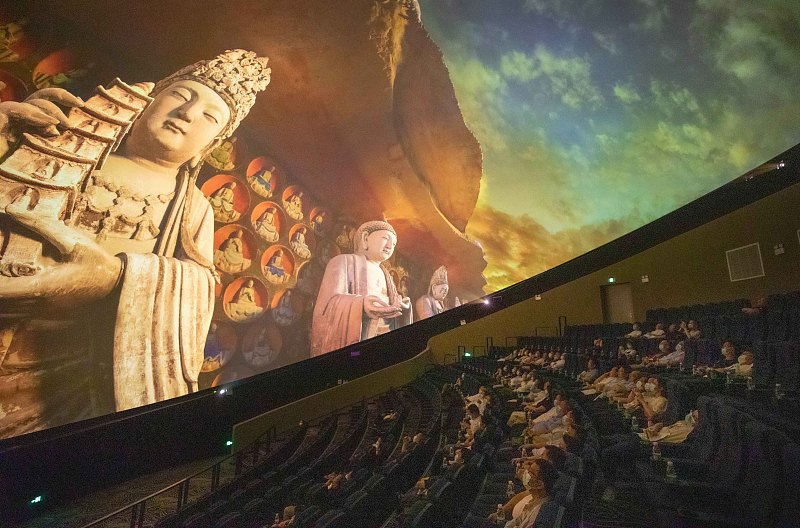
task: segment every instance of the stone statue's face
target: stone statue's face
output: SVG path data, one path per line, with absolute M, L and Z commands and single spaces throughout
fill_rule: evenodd
M 223 99 L 209 87 L 195 81 L 181 80 L 170 85 L 156 95 L 155 99 L 144 111 L 133 127 L 128 140 L 128 148 L 134 150 L 136 154 L 151 161 L 163 161 L 178 165 L 185 163 L 204 151 L 222 131 L 230 120 L 230 109 Z
M 439 284 L 432 287 L 432 295 L 435 299 L 439 301 L 443 301 L 446 297 L 448 293 L 449 289 L 448 284 Z
M 367 259 L 373 262 L 383 262 L 389 259 L 392 255 L 397 241 L 395 235 L 391 232 L 387 230 L 379 230 L 371 233 L 366 237 L 363 246 L 363 253 Z

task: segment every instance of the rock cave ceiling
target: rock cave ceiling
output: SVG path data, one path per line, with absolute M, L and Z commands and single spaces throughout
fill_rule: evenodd
M 39 11 L 66 18 L 109 51 L 119 76 L 132 81 L 164 76 L 185 65 L 235 47 L 250 49 L 269 57 L 273 80 L 239 130 L 251 145 L 275 157 L 293 179 L 302 183 L 317 201 L 359 221 L 385 216 L 399 232 L 398 252 L 410 258 L 426 274 L 442 264 L 447 265 L 452 290 L 466 300 L 483 295 L 485 258 L 481 247 L 463 234 L 477 201 L 482 171 L 481 147 L 465 125 L 441 53 L 413 13 L 409 16 L 399 0 L 288 0 L 183 1 L 97 2 L 86 0 L 67 0 L 57 3 L 43 3 Z

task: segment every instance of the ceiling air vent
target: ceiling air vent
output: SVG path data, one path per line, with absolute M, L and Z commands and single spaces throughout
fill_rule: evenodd
M 761 277 L 765 275 L 761 256 L 759 242 L 734 249 L 726 251 L 728 269 L 731 281 L 738 281 Z

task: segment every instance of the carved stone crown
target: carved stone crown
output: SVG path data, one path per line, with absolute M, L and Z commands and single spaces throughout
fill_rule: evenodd
M 441 266 L 435 270 L 431 278 L 429 287 L 432 289 L 434 286 L 442 284 L 448 284 L 447 271 L 445 266 Z
M 230 136 L 248 114 L 255 102 L 257 93 L 264 90 L 270 82 L 271 69 L 267 65 L 268 57 L 258 57 L 255 52 L 237 49 L 227 51 L 210 60 L 204 60 L 185 67 L 157 83 L 151 95 L 155 95 L 171 84 L 181 80 L 191 80 L 202 83 L 212 89 L 224 99 L 231 111 L 231 119 L 221 134 L 222 138 Z

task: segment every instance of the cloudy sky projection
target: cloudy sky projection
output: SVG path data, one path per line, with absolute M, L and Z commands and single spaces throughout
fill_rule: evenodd
M 487 257 L 488 292 L 500 289 L 574 257 L 665 214 L 740 175 L 800 141 L 800 3 L 795 0 L 420 0 L 423 23 L 443 51 L 466 121 L 484 148 L 484 179 L 478 206 L 468 226 L 468 234 L 483 244 Z

